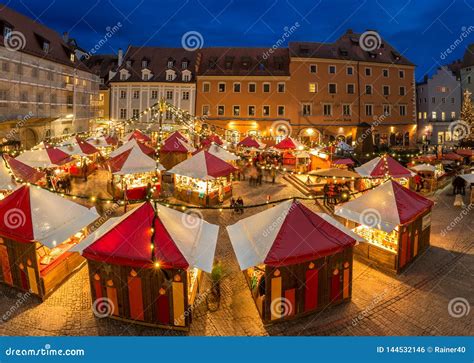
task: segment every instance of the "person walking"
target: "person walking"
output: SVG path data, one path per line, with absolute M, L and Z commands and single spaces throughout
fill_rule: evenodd
M 242 197 L 239 196 L 236 202 L 238 210 L 240 213 L 241 214 L 245 213 L 244 212 L 244 203 Z

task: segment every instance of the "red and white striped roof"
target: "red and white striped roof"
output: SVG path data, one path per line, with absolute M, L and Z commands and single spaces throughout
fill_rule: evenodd
M 10 191 L 16 189 L 17 186 L 10 173 L 10 171 L 7 165 L 5 160 L 0 160 L 0 189 L 1 191 L 5 191 L 9 190 Z
M 161 165 L 157 165 L 157 162 L 142 152 L 139 147 L 133 147 L 109 159 L 108 162 L 112 173 L 116 175 L 136 174 L 140 173 L 151 172 L 158 170 L 165 170 Z
M 241 220 L 235 224 L 227 227 L 228 233 L 239 263 L 241 271 L 262 264 L 278 267 L 296 264 L 338 253 L 362 240 L 364 240 L 328 215 L 315 213 L 299 202 L 289 200 L 257 214 Z
M 48 168 L 55 167 L 66 164 L 73 161 L 70 155 L 66 153 L 58 148 L 45 145 L 45 146 L 36 149 L 32 149 L 24 152 L 15 158 L 30 167 L 39 168 Z
M 151 141 L 151 138 L 147 135 L 145 134 L 141 131 L 137 129 L 134 130 L 126 135 L 123 139 L 125 141 L 129 141 L 133 139 L 143 142 L 147 142 Z
M 373 178 L 383 178 L 387 177 L 398 178 L 408 178 L 413 176 L 416 174 L 411 171 L 403 166 L 398 162 L 388 155 L 385 155 L 381 157 L 377 157 L 355 169 L 362 177 Z
M 299 142 L 296 140 L 290 137 L 287 137 L 275 145 L 274 148 L 284 150 L 292 149 L 290 150 L 299 149 L 305 148 L 304 147 L 304 145 L 303 145 Z
M 220 177 L 227 176 L 236 170 L 232 165 L 204 150 L 202 150 L 194 155 L 190 158 L 178 164 L 168 171 L 170 173 L 203 180 L 211 180 Z
M 109 156 L 112 157 L 116 156 L 132 148 L 138 148 L 145 154 L 149 156 L 153 156 L 155 152 L 155 150 L 141 142 L 134 139 L 131 140 L 125 143 L 112 152 L 111 152 Z
M 195 149 L 186 138 L 177 131 L 172 134 L 166 139 L 161 147 L 160 152 L 168 152 L 187 153 L 191 153 L 195 151 Z
M 87 141 L 83 140 L 78 137 L 74 137 L 63 143 L 63 146 L 57 147 L 63 151 L 67 154 L 71 156 L 79 156 L 83 157 L 92 155 L 100 152 L 97 148 Z
M 4 237 L 23 242 L 37 241 L 51 248 L 63 242 L 87 226 L 100 216 L 93 209 L 89 209 L 76 203 L 61 197 L 58 195 L 34 186 L 22 186 L 0 202 L 0 235 Z
M 86 140 L 88 142 L 94 146 L 97 147 L 107 147 L 111 146 L 116 145 L 118 141 L 115 137 L 109 136 L 102 136 L 98 137 L 91 137 Z
M 46 174 L 37 170 L 6 154 L 2 157 L 4 157 L 5 161 L 10 168 L 12 172 L 15 177 L 23 182 L 31 183 L 33 184 L 37 182 L 46 176 Z
M 201 141 L 201 145 L 203 146 L 207 146 L 213 143 L 220 145 L 223 145 L 224 143 L 220 137 L 216 134 L 212 134 L 208 136 L 203 140 Z
M 208 223 L 194 214 L 183 213 L 159 204 L 156 216 L 152 203 L 146 202 L 122 216 L 110 219 L 73 250 L 79 251 L 83 249 L 83 256 L 88 259 L 114 264 L 138 267 L 153 267 L 155 261 L 161 269 L 179 268 L 186 269 L 195 267 L 211 273 L 213 263 L 219 227 Z M 154 249 L 150 248 L 153 237 Z

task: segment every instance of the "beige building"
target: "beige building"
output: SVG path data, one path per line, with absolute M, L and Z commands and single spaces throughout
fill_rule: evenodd
M 0 133 L 2 145 L 21 142 L 21 147 L 28 148 L 45 139 L 72 133 L 88 131 L 97 114 L 97 105 L 99 94 L 99 77 L 93 74 L 76 56 L 72 47 L 59 34 L 39 23 L 4 6 L 0 11 Z

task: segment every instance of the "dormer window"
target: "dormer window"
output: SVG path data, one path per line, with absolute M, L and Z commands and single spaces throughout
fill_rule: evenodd
M 176 74 L 174 70 L 169 69 L 167 70 L 166 71 L 166 80 L 168 81 L 172 81 L 176 78 Z
M 48 41 L 44 41 L 43 44 L 42 48 L 44 53 L 48 53 L 50 48 L 50 43 Z
M 75 57 L 74 53 L 71 53 L 70 56 L 70 60 L 71 62 L 75 62 Z
M 3 35 L 6 41 L 10 35 L 12 31 L 12 28 L 7 26 L 4 26 Z
M 187 82 L 191 81 L 191 72 L 188 70 L 184 70 L 182 73 L 182 80 L 183 82 Z
M 147 68 L 148 66 L 148 61 L 146 60 L 142 60 L 142 68 Z
M 143 81 L 147 81 L 151 79 L 152 78 L 152 74 L 151 74 L 150 70 L 146 69 L 143 69 L 142 72 L 142 79 Z
M 173 68 L 174 64 L 174 60 L 171 58 L 169 58 L 167 62 L 167 67 L 169 68 Z
M 122 69 L 121 71 L 120 69 L 120 80 L 124 81 L 128 79 L 129 77 L 129 73 L 126 69 Z
M 233 63 L 233 57 L 226 57 L 225 62 L 225 69 L 232 69 Z
M 248 57 L 242 57 L 241 60 L 241 67 L 244 69 L 249 69 L 250 67 L 250 58 Z
M 181 68 L 183 69 L 187 69 L 188 67 L 188 62 L 187 60 L 183 60 L 181 64 Z
M 127 60 L 126 63 L 126 67 L 130 68 L 131 66 L 131 60 Z

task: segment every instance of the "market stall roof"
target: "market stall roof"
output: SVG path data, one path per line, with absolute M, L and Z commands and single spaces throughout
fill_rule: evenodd
M 16 189 L 17 186 L 13 179 L 11 174 L 9 168 L 4 160 L 0 160 L 0 190 L 4 191 L 7 190 L 11 191 L 15 189 Z
M 414 173 L 409 170 L 403 166 L 389 155 L 385 155 L 381 157 L 377 157 L 366 163 L 360 166 L 355 168 L 355 171 L 364 177 L 373 178 L 384 178 L 389 176 L 393 178 L 408 178 L 414 176 Z
M 331 168 L 327 169 L 323 169 L 313 170 L 308 173 L 310 175 L 325 177 L 347 178 L 361 178 L 361 177 L 358 173 L 348 170 L 337 168 Z
M 123 153 L 123 152 L 131 149 L 132 148 L 138 148 L 145 154 L 149 156 L 154 155 L 156 151 L 152 148 L 135 139 L 132 139 L 121 146 L 117 148 L 117 149 L 110 153 L 109 157 L 114 157 L 118 155 Z
M 223 145 L 224 143 L 221 139 L 217 134 L 212 134 L 208 136 L 203 140 L 201 141 L 201 145 L 203 146 L 207 146 L 213 143 L 220 145 Z
M 88 142 L 94 146 L 97 147 L 107 147 L 112 146 L 117 144 L 118 142 L 117 138 L 116 138 L 112 136 L 100 136 L 98 137 L 91 137 L 86 140 Z
M 197 268 L 211 273 L 213 264 L 219 226 L 212 225 L 195 215 L 184 213 L 159 205 L 156 213 L 151 203 L 146 202 L 122 216 L 107 222 L 80 244 L 84 247 L 83 256 L 88 259 L 115 264 L 140 267 L 153 267 L 155 260 L 161 268 L 169 269 L 174 268 L 186 269 L 191 268 Z M 154 249 L 151 248 L 152 240 L 154 244 Z
M 249 148 L 261 148 L 261 143 L 254 139 L 250 136 L 247 136 L 238 143 L 237 146 L 239 146 Z
M 420 164 L 412 166 L 409 168 L 417 172 L 422 172 L 426 171 L 430 172 L 434 172 L 436 171 L 436 167 L 430 164 Z
M 442 155 L 442 159 L 445 160 L 455 161 L 459 161 L 463 160 L 463 156 L 457 154 L 453 152 L 449 153 L 447 153 Z
M 123 139 L 125 141 L 129 141 L 133 139 L 143 142 L 147 142 L 151 141 L 151 138 L 147 135 L 145 134 L 141 131 L 137 129 L 134 130 L 126 135 Z
M 436 160 L 437 160 L 437 156 L 433 154 L 423 154 L 425 155 L 421 155 L 413 159 L 413 161 L 421 162 L 426 163 L 430 163 Z
M 46 174 L 37 170 L 6 154 L 3 156 L 7 164 L 10 168 L 14 176 L 21 181 L 34 184 L 46 176 Z
M 181 175 L 203 180 L 211 180 L 220 177 L 227 176 L 236 170 L 232 165 L 213 155 L 207 151 L 203 150 L 188 159 L 178 164 L 168 171 L 168 173 Z
M 297 149 L 302 149 L 304 146 L 300 143 L 294 139 L 290 137 L 287 137 L 275 145 L 274 144 L 274 148 L 281 149 L 281 150 L 290 149 L 292 150 Z
M 33 186 L 22 186 L 0 202 L 0 235 L 22 242 L 37 241 L 50 248 L 52 248 L 66 240 L 97 219 L 99 216 L 94 209 L 90 209 L 43 189 Z
M 211 144 L 208 149 L 208 152 L 213 155 L 227 162 L 238 160 L 240 159 L 240 157 L 226 150 L 222 147 L 216 144 Z
M 339 141 L 337 145 L 337 148 L 342 150 L 345 151 L 352 151 L 354 150 L 353 147 L 343 141 Z
M 342 158 L 344 159 L 337 159 L 332 161 L 332 164 L 335 165 L 354 165 L 355 163 L 352 159 L 346 158 Z
M 161 147 L 160 152 L 165 152 L 190 153 L 195 151 L 195 148 L 191 145 L 190 145 L 188 140 L 182 135 L 178 132 L 175 132 L 166 139 Z
M 297 201 L 289 200 L 264 211 L 241 220 L 235 224 L 227 227 L 228 233 L 239 263 L 241 271 L 262 264 L 278 267 L 301 263 L 340 252 L 348 247 L 354 246 L 361 238 L 328 215 L 323 217 L 313 212 L 301 203 Z
M 153 159 L 148 156 L 144 153 L 137 147 L 133 147 L 109 159 L 108 162 L 111 172 L 116 175 L 136 174 L 140 173 L 151 172 L 158 170 L 164 170 L 164 168 L 160 165 Z
M 70 155 L 66 153 L 58 148 L 45 145 L 44 147 L 29 150 L 22 153 L 16 157 L 17 160 L 31 167 L 37 168 L 48 168 L 55 167 L 66 164 L 73 161 Z
M 402 186 L 394 180 L 389 180 L 355 199 L 335 207 L 335 214 L 355 222 L 390 233 L 399 225 L 405 224 L 413 220 L 433 206 L 433 202 L 417 193 Z
M 463 175 L 459 175 L 469 183 L 474 183 L 474 174 L 461 174 Z
M 457 148 L 456 153 L 464 157 L 474 157 L 474 150 L 472 149 L 458 149 Z
M 74 137 L 63 143 L 63 146 L 57 147 L 62 151 L 71 156 L 79 156 L 83 157 L 95 154 L 95 153 L 99 153 L 99 150 L 89 142 L 78 137 Z

